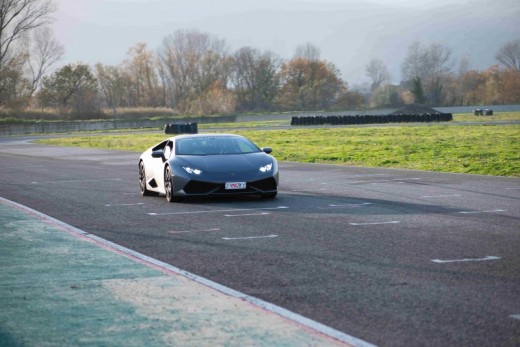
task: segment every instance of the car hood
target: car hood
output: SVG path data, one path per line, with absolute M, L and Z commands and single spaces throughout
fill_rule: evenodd
M 241 154 L 209 155 L 211 156 L 178 156 L 175 161 L 182 166 L 187 166 L 201 170 L 205 172 L 226 173 L 231 171 L 236 172 L 248 172 L 257 170 L 262 166 L 274 162 L 274 158 L 262 152 L 257 153 Z

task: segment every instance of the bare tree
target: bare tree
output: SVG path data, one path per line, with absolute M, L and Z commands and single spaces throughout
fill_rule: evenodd
M 131 97 L 131 92 L 132 78 L 126 73 L 122 67 L 112 66 L 105 66 L 100 63 L 95 65 L 95 70 L 101 95 L 106 106 L 112 109 L 113 114 L 117 114 L 118 107 L 129 105 Z
M 128 54 L 130 58 L 123 62 L 129 76 L 132 76 L 132 91 L 134 95 L 135 105 L 133 106 L 157 106 L 160 102 L 160 93 L 159 78 L 156 71 L 157 61 L 156 55 L 152 52 L 148 50 L 145 43 L 139 43 L 129 49 Z
M 515 40 L 508 43 L 503 46 L 496 54 L 495 58 L 507 68 L 516 69 L 514 70 L 520 71 L 520 40 Z
M 451 50 L 447 47 L 439 43 L 433 43 L 425 47 L 421 46 L 421 42 L 413 42 L 408 49 L 408 54 L 404 62 L 402 67 L 404 79 L 410 81 L 417 77 L 424 81 L 428 80 L 432 78 L 451 71 L 453 64 L 451 56 Z
M 50 14 L 55 11 L 55 6 L 52 0 L 0 0 L 0 72 L 5 64 L 5 61 L 14 42 L 20 39 L 30 31 L 37 28 L 45 25 L 50 22 Z
M 372 59 L 366 67 L 366 75 L 372 80 L 371 89 L 373 91 L 380 87 L 384 83 L 388 83 L 390 78 L 386 65 L 382 61 L 378 59 Z
M 451 73 L 453 62 L 451 56 L 451 50 L 447 47 L 439 43 L 433 43 L 428 46 L 424 47 L 418 42 L 414 42 L 409 48 L 408 53 L 402 66 L 404 80 L 410 83 L 414 80 L 416 85 L 419 80 L 424 90 L 425 98 L 431 105 L 441 105 L 443 97 L 445 80 Z
M 261 109 L 268 109 L 272 106 L 279 87 L 279 79 L 277 72 L 280 64 L 278 59 L 272 52 L 261 53 L 257 50 L 249 47 L 243 47 L 234 54 L 234 68 L 233 81 L 235 92 L 241 107 L 248 110 Z
M 293 58 L 303 58 L 312 61 L 316 61 L 320 59 L 320 55 L 321 53 L 319 48 L 313 44 L 309 42 L 306 43 L 298 46 L 297 45 Z
M 159 52 L 161 64 L 167 73 L 169 86 L 174 89 L 173 95 L 172 106 L 177 108 L 182 112 L 197 112 L 201 109 L 197 105 L 202 99 L 203 95 L 211 90 L 215 90 L 217 81 L 225 90 L 231 72 L 232 60 L 227 54 L 224 40 L 217 39 L 207 34 L 196 31 L 184 31 L 180 30 L 165 38 Z
M 63 46 L 58 41 L 54 39 L 52 30 L 48 27 L 42 27 L 35 30 L 31 40 L 25 45 L 27 53 L 27 65 L 31 81 L 31 87 L 29 97 L 31 97 L 37 89 L 43 75 L 47 73 L 53 65 L 57 63 L 63 57 L 65 50 Z

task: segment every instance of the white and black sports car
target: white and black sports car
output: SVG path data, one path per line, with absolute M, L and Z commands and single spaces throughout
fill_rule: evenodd
M 277 190 L 279 179 L 278 167 L 276 159 L 270 155 L 273 149 L 266 147 L 261 149 L 245 137 L 237 135 L 223 134 L 196 134 L 194 135 L 181 135 L 169 138 L 150 148 L 141 155 L 138 163 L 140 188 L 142 195 L 164 194 L 169 202 L 178 201 L 187 196 L 234 195 L 249 194 L 258 195 L 264 198 L 274 198 L 277 194 Z

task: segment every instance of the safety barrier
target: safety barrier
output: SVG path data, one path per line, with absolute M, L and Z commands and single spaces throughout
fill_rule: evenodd
M 452 121 L 454 116 L 450 113 L 435 113 L 431 114 L 409 114 L 375 115 L 361 115 L 315 116 L 293 117 L 291 119 L 291 125 L 296 126 L 321 125 L 329 124 L 332 125 L 344 125 L 367 124 L 399 123 L 420 122 L 431 122 Z
M 184 124 L 170 123 L 165 125 L 164 130 L 165 130 L 165 134 L 197 134 L 198 132 L 198 127 L 197 123 L 188 123 Z
M 493 110 L 489 109 L 483 109 L 485 110 L 479 109 L 474 109 L 473 112 L 474 115 L 477 116 L 483 116 L 481 115 L 492 116 L 493 114 Z

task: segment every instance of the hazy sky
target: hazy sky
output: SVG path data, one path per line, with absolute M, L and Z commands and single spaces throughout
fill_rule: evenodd
M 151 50 L 157 49 L 164 38 L 179 29 L 195 29 L 224 39 L 232 51 L 244 46 L 273 51 L 285 59 L 290 58 L 298 44 L 310 42 L 322 49 L 322 58 L 331 61 L 344 72 L 357 79 L 365 74 L 359 71 L 361 66 L 368 63 L 369 53 L 358 52 L 340 53 L 348 47 L 360 47 L 367 39 L 367 46 L 389 43 L 387 36 L 394 35 L 381 30 L 374 34 L 379 20 L 389 11 L 400 11 L 408 14 L 413 22 L 414 13 L 428 9 L 459 5 L 472 1 L 486 2 L 491 0 L 249 0 L 55 0 L 58 6 L 53 27 L 57 39 L 65 46 L 66 55 L 62 63 L 81 62 L 93 65 L 98 62 L 108 65 L 118 65 L 125 59 L 128 49 L 140 41 L 146 43 Z M 353 23 L 351 28 L 347 28 L 349 35 L 358 36 L 358 42 L 344 42 L 343 48 L 334 43 L 344 38 L 337 33 L 345 29 L 342 17 L 355 12 L 355 18 L 345 18 Z M 324 14 L 319 22 L 313 22 L 312 14 Z M 372 18 L 369 8 L 379 13 L 379 18 Z M 398 61 L 389 62 L 397 72 Z M 296 22 L 297 15 L 307 22 Z M 374 22 L 374 29 L 366 25 Z M 396 23 L 396 27 L 402 27 L 403 23 Z M 497 2 L 514 0 L 493 0 Z

